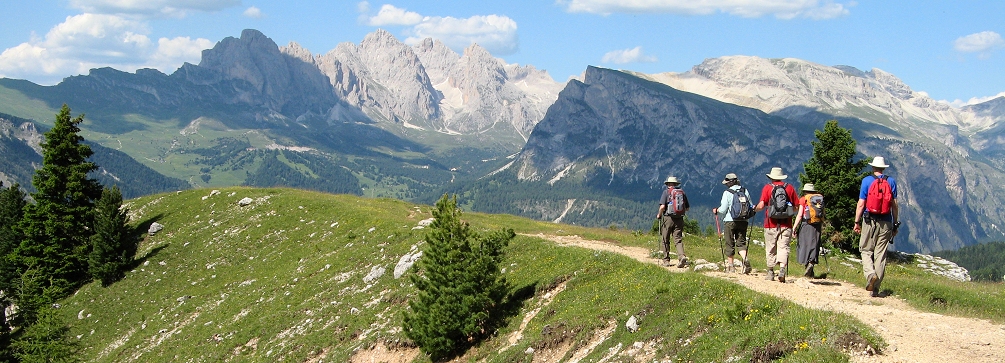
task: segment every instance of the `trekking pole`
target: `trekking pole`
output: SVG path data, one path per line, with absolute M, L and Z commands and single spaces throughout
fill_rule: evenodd
M 720 249 L 723 260 L 724 269 L 728 269 L 726 258 L 724 251 L 724 247 L 722 239 L 722 233 L 718 218 L 716 213 L 713 213 L 713 218 L 715 222 L 719 244 L 720 244 Z

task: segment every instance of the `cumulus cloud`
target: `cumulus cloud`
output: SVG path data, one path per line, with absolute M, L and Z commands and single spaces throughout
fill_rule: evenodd
M 128 14 L 153 17 L 163 16 L 176 17 L 183 17 L 193 11 L 216 11 L 241 4 L 241 0 L 69 0 L 70 6 L 86 13 L 109 14 Z
M 505 16 L 493 15 L 478 15 L 467 18 L 439 17 L 425 17 L 421 23 L 415 25 L 409 37 L 404 41 L 408 44 L 415 44 L 426 38 L 438 39 L 450 48 L 457 49 L 462 49 L 473 43 L 479 44 L 490 52 L 496 55 L 506 55 L 515 53 L 518 49 L 517 25 L 515 21 Z
M 186 61 L 198 61 L 202 50 L 210 47 L 214 44 L 208 40 L 182 37 L 172 39 L 162 38 L 155 43 L 147 35 L 150 31 L 147 23 L 116 15 L 88 13 L 67 17 L 65 21 L 52 28 L 42 39 L 34 39 L 3 51 L 0 55 L 0 76 L 29 79 L 45 84 L 55 84 L 67 75 L 88 73 L 89 69 L 108 66 L 131 72 L 140 68 L 155 68 L 165 72 L 171 72 Z
M 650 63 L 658 61 L 655 56 L 645 55 L 640 45 L 636 47 L 631 49 L 618 50 L 607 52 L 602 58 L 601 63 L 608 63 L 621 64 L 632 63 Z
M 402 8 L 398 8 L 392 5 L 386 4 L 381 7 L 381 8 L 376 16 L 370 17 L 368 19 L 367 24 L 371 26 L 396 25 L 414 25 L 420 23 L 424 18 L 423 16 L 415 12 L 408 11 Z
M 356 4 L 361 13 L 360 19 L 363 23 L 372 26 L 384 26 L 388 25 L 409 26 L 405 31 L 406 36 L 405 43 L 413 45 L 426 38 L 436 38 L 452 49 L 460 51 L 475 42 L 495 55 L 505 55 L 515 53 L 519 48 L 519 42 L 517 34 L 517 23 L 509 17 L 500 15 L 477 15 L 466 18 L 427 16 L 388 4 L 382 5 L 377 14 L 373 16 L 366 15 L 369 11 L 369 3 L 364 1 Z
M 959 108 L 966 106 L 973 105 L 989 101 L 996 98 L 1005 97 L 1005 92 L 1002 92 L 996 95 L 984 97 L 973 97 L 966 101 L 959 99 L 952 101 L 939 101 L 948 104 L 954 107 Z
M 263 15 L 264 15 L 260 9 L 254 6 L 252 6 L 248 8 L 243 12 L 244 17 L 245 16 L 251 18 L 259 19 L 263 17 Z
M 702 1 L 686 0 L 637 0 L 633 1 L 611 0 L 558 0 L 569 12 L 577 12 L 607 15 L 614 13 L 670 13 L 692 15 L 708 15 L 720 12 L 743 17 L 760 17 L 766 15 L 773 15 L 777 18 L 784 19 L 790 19 L 798 17 L 816 19 L 829 19 L 847 15 L 850 7 L 856 5 L 856 1 L 851 1 L 846 4 L 837 3 L 830 0 L 706 0 Z
M 954 42 L 954 49 L 960 52 L 969 53 L 974 53 L 987 52 L 1005 46 L 1005 41 L 998 33 L 991 31 L 983 31 L 958 38 Z

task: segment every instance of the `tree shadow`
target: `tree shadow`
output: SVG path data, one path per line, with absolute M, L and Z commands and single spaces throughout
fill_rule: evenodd
M 170 242 L 156 247 L 142 257 L 140 258 L 134 258 L 133 262 L 127 266 L 127 270 L 131 271 L 135 269 L 141 265 L 154 257 L 162 250 L 170 246 Z
M 815 285 L 830 286 L 841 286 L 841 283 L 832 281 L 811 280 L 810 283 Z M 820 277 L 818 277 L 822 279 L 826 278 L 826 273 Z

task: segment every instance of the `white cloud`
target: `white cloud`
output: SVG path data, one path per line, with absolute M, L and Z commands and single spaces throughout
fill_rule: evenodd
M 515 53 L 519 48 L 519 42 L 517 34 L 517 23 L 509 17 L 500 15 L 477 15 L 466 18 L 427 16 L 388 4 L 382 5 L 376 16 L 370 16 L 366 14 L 369 10 L 369 3 L 364 1 L 356 4 L 361 13 L 360 18 L 362 23 L 372 26 L 384 26 L 388 25 L 411 26 L 403 32 L 406 36 L 405 43 L 414 45 L 427 37 L 437 39 L 456 51 L 460 51 L 474 43 L 478 44 L 494 55 L 505 55 Z
M 241 4 L 241 0 L 69 0 L 70 6 L 86 13 L 109 14 L 128 14 L 153 17 L 162 16 L 183 17 L 192 11 L 216 11 Z
M 357 11 L 360 13 L 365 13 L 369 12 L 370 9 L 369 4 L 367 1 L 362 1 L 357 4 Z
M 431 38 L 438 39 L 449 47 L 456 50 L 465 48 L 475 42 L 494 55 L 506 55 L 515 53 L 519 47 L 516 22 L 506 16 L 492 15 L 477 15 L 467 18 L 439 17 L 426 17 L 412 29 L 412 35 L 404 40 L 408 44 L 415 44 L 425 38 Z
M 396 25 L 414 25 L 420 23 L 424 18 L 423 16 L 415 12 L 408 11 L 402 8 L 398 8 L 392 5 L 386 4 L 381 7 L 381 8 L 376 16 L 369 17 L 367 24 L 371 26 Z
M 185 61 L 198 62 L 202 50 L 211 47 L 213 43 L 205 39 L 192 40 L 184 36 L 172 39 L 160 38 L 155 45 L 147 35 L 150 31 L 147 23 L 116 15 L 92 14 L 86 13 L 68 17 L 49 31 L 43 39 L 36 39 L 5 50 L 0 55 L 0 76 L 27 79 L 44 84 L 55 84 L 67 75 L 84 74 L 93 68 L 110 67 L 126 71 L 132 71 L 139 68 L 155 68 L 165 72 L 172 72 Z
M 1005 41 L 998 33 L 991 31 L 984 31 L 958 38 L 954 42 L 954 49 L 960 52 L 968 53 L 983 52 L 987 52 L 1005 46 Z
M 851 1 L 846 4 L 837 3 L 831 0 L 705 0 L 701 1 L 689 0 L 636 0 L 632 1 L 614 0 L 559 0 L 560 4 L 564 5 L 568 12 L 578 12 L 608 15 L 614 13 L 670 13 L 692 15 L 709 15 L 718 12 L 726 13 L 743 17 L 760 17 L 766 15 L 772 15 L 781 19 L 790 19 L 800 17 L 815 19 L 828 19 L 843 16 L 849 13 L 848 8 L 856 5 L 856 1 Z
M 650 63 L 655 62 L 658 60 L 655 56 L 645 55 L 640 45 L 631 49 L 617 50 L 606 53 L 600 62 L 605 63 L 624 64 L 629 63 Z
M 251 18 L 259 19 L 263 17 L 264 15 L 260 9 L 254 6 L 247 8 L 243 13 L 244 16 Z
M 961 100 L 957 99 L 953 101 L 939 101 L 945 103 L 957 108 L 960 108 L 965 106 L 977 104 L 985 102 L 1001 97 L 1005 97 L 1005 92 L 1002 92 L 996 95 L 985 97 L 974 97 L 966 101 Z

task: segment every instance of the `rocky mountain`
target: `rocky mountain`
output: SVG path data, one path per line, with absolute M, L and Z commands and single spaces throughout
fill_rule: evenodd
M 684 73 L 665 73 L 642 76 L 689 92 L 791 118 L 797 118 L 808 112 L 821 112 L 836 116 L 860 118 L 894 127 L 912 128 L 920 121 L 955 126 L 966 133 L 972 133 L 988 128 L 995 122 L 995 118 L 957 109 L 932 99 L 922 92 L 916 92 L 892 74 L 879 69 L 866 72 L 847 66 L 825 66 L 798 59 L 769 59 L 747 56 L 733 56 L 708 59 Z
M 446 180 L 495 167 L 494 160 L 519 150 L 533 125 L 539 121 L 561 87 L 544 72 L 528 67 L 506 64 L 473 44 L 463 57 L 439 44 L 442 57 L 428 57 L 437 79 L 432 81 L 419 55 L 423 46 L 409 47 L 382 29 L 366 36 L 360 44 L 342 43 L 325 55 L 315 55 L 295 42 L 281 48 L 259 31 L 248 29 L 238 38 L 228 37 L 204 52 L 198 65 L 186 64 L 170 75 L 144 68 L 132 74 L 108 68 L 94 69 L 88 75 L 71 77 L 54 86 L 46 87 L 19 80 L 0 79 L 0 88 L 24 103 L 36 104 L 35 109 L 0 103 L 0 111 L 44 122 L 63 102 L 89 117 L 83 127 L 96 142 L 123 150 L 157 171 L 186 180 L 194 186 L 215 186 L 248 183 L 266 186 L 278 184 L 360 194 L 366 189 L 373 193 L 405 198 L 421 193 Z M 337 182 L 321 176 L 331 173 L 355 175 L 363 184 Z M 290 164 L 294 166 L 277 174 L 262 167 Z
M 544 116 L 547 109 L 557 97 L 562 85 L 554 81 L 546 72 L 533 67 L 508 64 L 492 56 L 483 48 L 474 44 L 465 49 L 463 55 L 458 55 L 439 41 L 427 38 L 413 47 L 424 65 L 434 86 L 444 97 L 439 104 L 444 114 L 444 126 L 449 130 L 463 133 L 480 132 L 503 124 L 513 127 L 525 140 L 535 125 Z
M 33 191 L 32 180 L 36 168 L 42 165 L 42 150 L 40 144 L 45 138 L 32 121 L 0 113 L 0 153 L 4 156 L 0 161 L 0 181 L 6 187 L 17 183 L 26 190 Z M 189 185 L 182 180 L 167 177 L 137 162 L 124 153 L 92 143 L 88 143 L 94 153 L 90 160 L 98 164 L 99 169 L 91 175 L 105 186 L 118 185 L 124 197 L 131 198 L 153 193 L 189 189 Z

